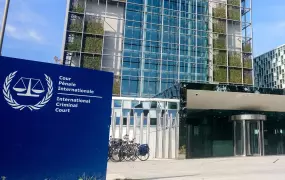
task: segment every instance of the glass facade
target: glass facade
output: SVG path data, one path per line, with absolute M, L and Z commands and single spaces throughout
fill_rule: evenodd
M 285 44 L 275 49 L 254 58 L 254 69 L 255 85 L 259 87 L 264 87 L 271 88 L 269 87 L 280 88 L 285 88 Z
M 204 0 L 88 0 L 68 0 L 62 58 L 65 65 L 82 67 L 92 69 L 114 72 L 115 77 L 113 92 L 114 96 L 147 98 L 152 97 L 179 82 L 219 83 L 249 85 L 253 84 L 252 71 L 252 39 L 251 16 L 251 0 L 218 0 L 214 1 Z
M 263 132 L 264 136 L 262 137 L 264 144 L 264 155 L 285 155 L 285 134 L 284 130 L 285 126 L 285 113 L 277 112 L 230 111 L 216 110 L 208 110 L 201 112 L 191 112 L 188 114 L 184 131 L 185 131 L 186 140 L 184 145 L 187 149 L 186 154 L 186 158 L 214 157 L 239 156 L 245 154 L 243 145 L 244 135 L 242 133 L 242 121 L 236 121 L 236 126 L 235 124 L 236 131 L 234 131 L 234 121 L 230 121 L 229 117 L 236 114 L 266 114 L 267 120 L 263 122 Z M 259 129 L 256 122 L 250 122 L 245 135 L 249 138 L 246 144 L 245 149 L 247 155 L 260 155 L 260 147 L 263 146 L 258 139 Z
M 130 125 L 133 126 L 134 124 L 134 119 L 136 113 L 139 122 L 141 114 L 144 118 L 144 120 L 143 124 L 146 125 L 147 121 L 147 117 L 149 114 L 150 120 L 150 125 L 156 125 L 159 114 L 160 114 L 162 118 L 164 114 L 167 113 L 168 115 L 172 114 L 172 117 L 175 118 L 179 110 L 179 100 L 177 99 L 153 99 L 150 101 L 149 99 L 139 98 L 141 99 L 133 98 L 127 98 L 113 97 L 112 102 L 112 112 L 115 117 L 116 115 L 116 123 L 118 126 L 120 121 L 121 115 L 123 118 L 123 125 L 126 125 L 128 114 L 130 117 Z
M 208 22 L 206 21 L 208 14 L 208 1 L 178 0 L 128 0 L 126 7 L 126 19 L 125 30 L 124 53 L 122 73 L 122 96 L 134 96 L 151 97 L 168 88 L 178 81 L 183 81 L 187 82 L 194 81 L 207 82 L 208 64 Z

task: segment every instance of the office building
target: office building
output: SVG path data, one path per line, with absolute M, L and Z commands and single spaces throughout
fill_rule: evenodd
M 152 97 L 178 82 L 222 83 L 243 84 L 252 84 L 252 39 L 251 16 L 251 0 L 122 0 L 68 0 L 62 56 L 65 65 L 110 71 L 115 73 L 115 82 L 113 92 L 114 96 L 129 97 L 140 97 L 147 98 Z
M 254 70 L 255 84 L 257 87 L 278 88 L 284 89 L 285 87 L 285 71 L 284 73 L 285 65 L 285 44 L 274 49 L 259 56 L 254 58 Z
M 285 128 L 284 122 L 283 91 L 277 89 L 257 88 L 253 87 L 252 52 L 251 0 L 76 0 L 68 1 L 62 56 L 65 65 L 95 69 L 114 72 L 115 76 L 112 119 L 113 125 L 120 128 L 118 134 L 126 132 L 137 125 L 142 129 L 148 127 L 155 128 L 150 145 L 155 157 L 165 157 L 166 141 L 167 134 L 163 134 L 167 124 L 173 125 L 171 117 L 179 120 L 179 136 L 172 141 L 168 140 L 168 144 L 175 145 L 176 151 L 185 158 L 207 157 L 267 155 L 280 154 L 285 154 L 283 140 Z M 177 154 L 173 155 L 173 151 L 169 151 L 172 157 L 178 158 Z M 169 134 L 174 133 L 169 130 Z

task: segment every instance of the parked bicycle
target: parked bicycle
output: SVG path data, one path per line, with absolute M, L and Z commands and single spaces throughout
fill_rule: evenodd
M 135 143 L 135 139 L 129 140 L 129 136 L 127 135 L 126 135 L 122 138 L 124 139 L 114 138 L 110 137 L 108 151 L 108 160 L 110 160 L 114 162 L 131 161 L 134 161 L 138 159 L 142 161 L 144 161 L 148 160 L 150 155 L 149 152 L 150 149 L 148 144 L 143 144 Z

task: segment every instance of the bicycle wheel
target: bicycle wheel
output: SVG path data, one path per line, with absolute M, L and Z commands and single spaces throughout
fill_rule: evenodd
M 113 148 L 112 151 L 112 153 L 110 157 L 111 161 L 116 162 L 120 162 L 121 160 L 120 152 L 120 148 Z
M 127 154 L 126 146 L 124 145 L 120 147 L 118 151 L 119 152 L 118 156 L 119 154 L 119 158 L 121 162 L 126 160 Z
M 143 155 L 140 154 L 136 157 L 140 160 L 143 161 L 147 161 L 149 159 L 150 153 L 149 152 Z
M 135 149 L 134 149 L 132 145 L 128 145 L 126 148 L 126 156 L 125 160 L 128 161 L 132 161 L 130 160 L 134 161 L 133 160 L 136 155 Z
M 136 145 L 132 145 L 134 146 L 132 147 L 134 152 L 133 156 L 131 158 L 132 161 L 136 161 L 138 158 L 137 154 L 138 156 L 138 149 Z
M 138 146 L 138 152 L 137 150 L 138 154 L 137 156 L 141 161 L 145 161 L 148 160 L 150 155 L 149 150 L 149 146 L 146 144 L 142 144 Z

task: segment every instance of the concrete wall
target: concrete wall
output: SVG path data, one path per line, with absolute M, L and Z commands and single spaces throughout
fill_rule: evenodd
M 222 92 L 202 90 L 187 90 L 187 109 L 206 109 L 219 110 L 223 109 L 224 110 L 248 110 L 255 111 L 278 112 L 285 112 L 285 108 L 284 104 L 285 100 L 285 95 L 262 94 L 252 93 L 230 92 Z
M 213 82 L 213 59 L 214 55 L 213 48 L 209 48 L 209 69 L 208 67 L 209 75 L 209 81 L 212 82 Z M 213 29 L 213 19 L 211 15 L 213 14 L 212 2 L 209 2 L 209 20 L 208 27 L 209 25 L 209 30 Z M 209 44 L 212 45 L 213 43 L 213 37 L 212 33 L 209 33 L 208 37 L 209 39 Z

